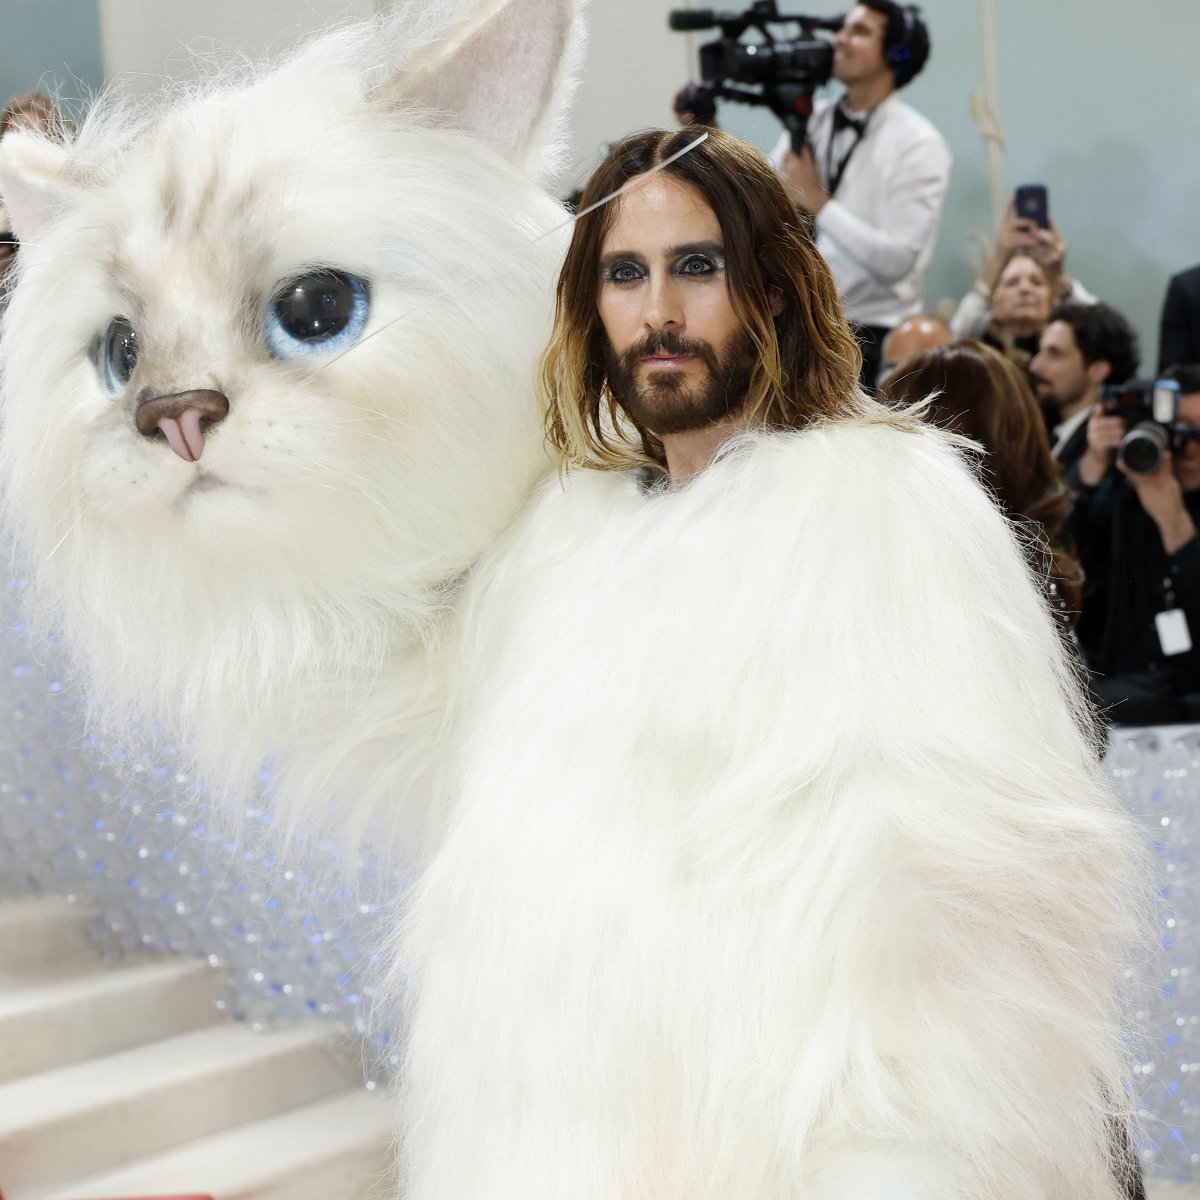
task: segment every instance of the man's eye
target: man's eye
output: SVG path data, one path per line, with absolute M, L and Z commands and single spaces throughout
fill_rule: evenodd
M 621 284 L 634 282 L 644 278 L 644 272 L 638 265 L 630 262 L 621 262 L 605 268 L 602 274 L 605 281 Z
M 680 261 L 676 267 L 676 273 L 684 276 L 703 277 L 715 273 L 723 265 L 706 256 L 700 255 L 689 255 Z

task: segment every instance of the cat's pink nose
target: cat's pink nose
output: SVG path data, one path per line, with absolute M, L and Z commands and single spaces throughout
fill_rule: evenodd
M 206 428 L 224 419 L 229 413 L 229 401 L 222 393 L 212 390 L 193 390 L 172 394 L 148 397 L 138 404 L 135 415 L 136 427 L 144 436 L 152 437 L 161 432 L 173 451 L 187 462 L 194 462 L 200 459 L 204 446 Z

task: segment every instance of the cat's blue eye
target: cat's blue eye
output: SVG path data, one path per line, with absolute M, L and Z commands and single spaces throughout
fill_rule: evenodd
M 125 317 L 118 316 L 113 318 L 99 344 L 97 351 L 97 367 L 103 382 L 110 391 L 117 392 L 128 382 L 136 365 L 138 353 L 137 335 L 132 325 Z
M 272 297 L 266 314 L 265 341 L 271 353 L 278 358 L 293 358 L 308 355 L 333 353 L 349 348 L 360 336 L 367 323 L 370 305 L 366 285 L 356 276 L 335 269 L 320 269 L 287 281 Z

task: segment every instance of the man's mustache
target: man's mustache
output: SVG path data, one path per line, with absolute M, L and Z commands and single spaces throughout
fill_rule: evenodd
M 628 347 L 621 356 L 622 366 L 631 373 L 642 359 L 653 355 L 694 356 L 704 361 L 710 370 L 716 371 L 718 366 L 717 356 L 709 343 L 669 331 L 655 331 Z

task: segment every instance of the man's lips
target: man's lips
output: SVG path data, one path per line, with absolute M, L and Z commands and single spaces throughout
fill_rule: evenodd
M 658 354 L 643 357 L 642 362 L 651 369 L 661 369 L 681 366 L 691 361 L 696 356 L 687 354 L 673 355 Z

